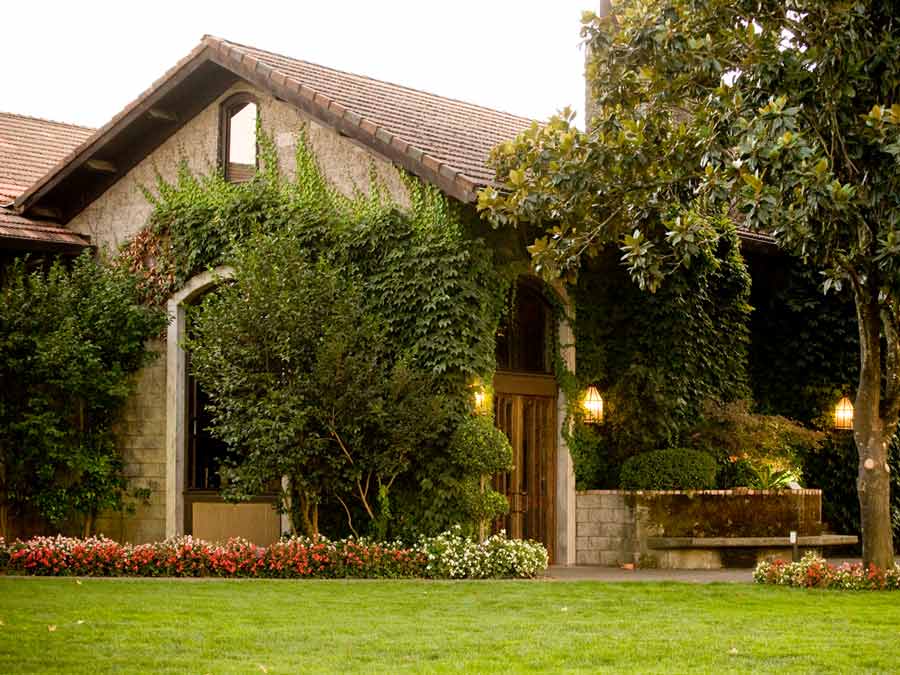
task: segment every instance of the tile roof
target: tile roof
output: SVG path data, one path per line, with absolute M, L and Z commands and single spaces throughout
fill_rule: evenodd
M 0 202 L 5 203 L 11 201 L 42 176 L 61 159 L 90 136 L 94 130 L 84 127 L 9 113 L 0 112 Z
M 332 108 L 334 103 L 380 128 L 472 180 L 477 185 L 491 184 L 495 174 L 486 163 L 492 148 L 500 143 L 510 140 L 533 124 L 532 119 L 390 83 L 318 65 L 206 35 L 204 41 L 230 52 L 250 57 L 279 74 L 310 89 Z
M 80 144 L 93 133 L 92 129 L 75 125 L 10 113 L 0 112 L 0 205 L 9 203 L 41 177 L 64 156 Z M 78 248 L 90 244 L 86 237 L 58 227 L 55 223 L 20 216 L 0 206 L 0 239 L 3 245 L 25 249 L 37 247 Z
M 89 240 L 84 236 L 61 227 L 53 223 L 20 216 L 4 208 L 0 208 L 0 239 L 4 245 L 11 245 L 15 248 L 27 249 L 38 247 L 67 248 L 79 249 L 89 245 Z

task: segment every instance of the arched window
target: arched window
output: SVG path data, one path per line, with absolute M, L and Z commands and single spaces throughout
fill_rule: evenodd
M 496 345 L 497 367 L 502 370 L 509 370 L 536 373 L 552 373 L 551 344 L 553 317 L 551 308 L 539 290 L 529 281 L 519 281 L 515 291 L 515 302 L 514 306 L 502 323 L 498 332 Z
M 252 178 L 257 168 L 258 150 L 256 131 L 258 112 L 258 106 L 255 96 L 244 92 L 235 94 L 222 103 L 220 110 L 220 132 L 219 157 L 226 179 L 231 182 L 245 182 Z

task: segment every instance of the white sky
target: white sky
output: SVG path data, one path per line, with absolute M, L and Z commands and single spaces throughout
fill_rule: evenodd
M 3 3 L 0 61 L 3 65 L 0 110 L 92 126 L 102 125 L 194 47 L 206 33 L 305 60 L 544 120 L 566 104 L 583 111 L 583 57 L 579 34 L 581 10 L 595 6 L 596 0 L 356 0 L 230 1 L 158 0 L 151 3 L 31 0 Z

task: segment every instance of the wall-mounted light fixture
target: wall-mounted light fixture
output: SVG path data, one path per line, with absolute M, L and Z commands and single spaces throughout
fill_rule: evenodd
M 851 430 L 853 427 L 854 409 L 849 397 L 845 396 L 840 399 L 835 408 L 834 417 L 834 427 L 837 429 Z
M 491 394 L 483 385 L 480 379 L 476 379 L 470 386 L 473 392 L 474 413 L 480 415 L 491 413 Z
M 595 386 L 591 385 L 586 390 L 582 403 L 584 414 L 584 422 L 587 424 L 602 424 L 604 415 L 604 403 L 601 395 L 599 391 Z

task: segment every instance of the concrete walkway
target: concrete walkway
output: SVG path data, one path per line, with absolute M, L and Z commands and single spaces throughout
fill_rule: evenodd
M 752 569 L 735 568 L 712 570 L 691 570 L 645 569 L 630 570 L 614 567 L 590 566 L 551 566 L 543 577 L 550 581 L 595 581 L 615 583 L 626 582 L 670 582 L 693 583 L 752 583 Z M 859 558 L 828 557 L 828 563 L 838 566 L 844 563 L 856 564 L 861 562 Z
M 628 582 L 671 582 L 694 583 L 752 583 L 752 569 L 687 570 L 649 569 L 626 570 L 614 567 L 588 566 L 551 566 L 545 576 L 550 581 L 595 581 L 615 583 Z

